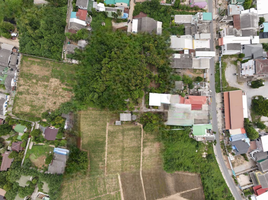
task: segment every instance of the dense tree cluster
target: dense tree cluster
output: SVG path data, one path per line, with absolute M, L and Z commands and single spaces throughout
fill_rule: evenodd
M 91 37 L 90 42 L 85 51 L 77 53 L 76 58 L 82 62 L 77 71 L 77 84 L 74 89 L 76 100 L 88 105 L 94 105 L 103 108 L 122 110 L 127 108 L 132 109 L 137 104 L 139 99 L 144 95 L 144 90 L 148 88 L 149 84 L 154 81 L 157 86 L 158 92 L 167 92 L 170 86 L 169 79 L 171 70 L 169 58 L 172 52 L 169 49 L 169 45 L 163 37 L 155 35 L 144 34 L 132 35 L 127 35 L 121 31 L 113 32 L 101 28 L 98 30 L 94 31 Z
M 88 165 L 88 161 L 87 152 L 82 151 L 78 148 L 76 146 L 72 146 L 70 150 L 70 154 L 68 160 L 67 159 L 66 173 L 68 174 L 72 174 L 78 172 L 87 170 Z
M 19 19 L 17 23 L 20 34 L 20 51 L 23 53 L 60 60 L 61 59 L 61 55 L 63 43 L 65 39 L 64 30 L 66 23 L 65 16 L 66 18 L 66 7 L 54 7 L 49 5 L 47 6 L 37 7 L 33 7 L 25 12 Z
M 252 110 L 256 112 L 256 114 L 263 116 L 268 116 L 268 99 L 267 99 L 262 96 L 257 96 L 252 99 Z
M 252 81 L 251 83 L 251 87 L 254 88 L 258 88 L 264 86 L 264 80 L 260 79 L 258 80 Z
M 253 126 L 252 122 L 248 121 L 250 120 L 246 118 L 244 120 L 244 127 L 246 131 L 247 135 L 250 140 L 255 140 L 259 137 L 259 133 L 257 132 Z

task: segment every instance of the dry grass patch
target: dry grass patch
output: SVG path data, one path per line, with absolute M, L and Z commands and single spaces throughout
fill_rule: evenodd
M 107 173 L 110 174 L 124 172 L 134 171 L 138 171 L 140 168 L 141 143 L 141 131 L 140 126 L 126 125 L 120 126 L 109 126 L 108 137 L 108 148 L 107 169 Z
M 66 64 L 43 60 L 41 59 L 35 59 L 28 57 L 24 56 L 21 63 L 19 79 L 18 83 L 17 92 L 13 109 L 13 113 L 16 115 L 24 115 L 32 117 L 40 117 L 42 112 L 49 110 L 54 110 L 58 108 L 61 104 L 68 101 L 72 98 L 73 94 L 69 91 L 72 87 L 66 82 L 71 82 L 76 83 L 73 79 L 73 74 L 75 70 L 75 66 L 73 65 Z M 58 72 L 61 70 L 61 73 Z

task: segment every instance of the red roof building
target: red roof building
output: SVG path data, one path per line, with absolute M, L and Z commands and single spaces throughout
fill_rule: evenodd
M 46 127 L 44 134 L 45 134 L 45 138 L 46 140 L 50 140 L 54 141 L 55 140 L 59 129 L 55 129 L 55 128 L 48 127 L 47 129 Z
M 12 145 L 11 149 L 14 151 L 20 152 L 19 151 L 23 150 L 22 145 L 21 147 L 22 142 L 13 142 Z
M 268 59 L 255 59 L 255 69 L 256 75 L 267 75 L 268 73 Z
M 233 21 L 234 29 L 235 27 L 238 31 L 239 30 L 241 29 L 240 20 L 240 15 L 234 15 L 233 17 Z
M 1 166 L 0 171 L 6 171 L 10 168 L 11 164 L 12 163 L 14 159 L 10 159 L 8 156 L 10 155 L 11 151 L 8 151 L 3 154 L 2 155 L 2 162 Z
M 180 103 L 183 104 L 191 104 L 191 110 L 202 110 L 202 105 L 206 104 L 207 102 L 207 97 L 205 96 L 189 96 L 185 98 L 183 97 L 180 98 Z
M 253 188 L 255 195 L 259 196 L 260 195 L 268 191 L 268 188 L 262 188 L 262 186 L 260 185 L 256 186 L 253 187 Z
M 78 9 L 78 12 L 76 13 L 76 17 L 81 20 L 86 21 L 87 14 L 87 10 Z

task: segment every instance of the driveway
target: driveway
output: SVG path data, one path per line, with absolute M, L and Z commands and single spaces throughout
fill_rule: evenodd
M 255 89 L 252 88 L 248 86 L 246 82 L 245 82 L 241 84 L 237 83 L 237 77 L 233 74 L 236 73 L 237 73 L 236 68 L 234 65 L 228 65 L 225 72 L 226 81 L 228 82 L 230 86 L 238 88 L 242 90 L 246 93 L 247 97 L 248 110 L 249 109 L 251 108 L 252 97 L 257 95 L 261 95 L 267 98 L 268 98 L 268 93 L 263 91 L 268 91 L 268 80 L 265 81 L 265 85 L 262 87 Z
M 19 47 L 19 40 L 17 39 L 13 40 L 11 39 L 7 39 L 3 37 L 0 37 L 0 43 L 4 43 L 9 44 L 14 46 Z
M 131 22 L 128 23 L 128 27 L 127 32 L 132 32 L 132 22 L 131 24 L 133 17 L 133 13 L 135 5 L 134 0 L 130 0 L 130 3 L 129 16 L 128 18 Z

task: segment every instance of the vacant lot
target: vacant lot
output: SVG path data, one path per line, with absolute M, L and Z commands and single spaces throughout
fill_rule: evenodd
M 40 117 L 42 112 L 49 110 L 54 110 L 58 108 L 61 104 L 70 100 L 72 96 L 71 88 L 74 82 L 75 65 L 71 65 L 62 63 L 33 58 L 24 56 L 21 62 L 19 78 L 17 92 L 13 109 L 13 113 L 19 115 L 25 115 L 31 117 Z
M 53 152 L 53 147 L 52 147 L 45 145 L 39 145 L 41 146 L 35 145 L 37 146 L 33 146 L 32 149 L 28 149 L 26 156 L 26 158 L 29 158 L 34 165 L 39 168 L 41 168 L 46 165 L 45 162 L 45 160 L 47 156 L 50 152 Z
M 102 200 L 106 199 L 113 200 L 120 200 L 120 191 L 118 182 L 118 178 L 117 174 L 112 176 L 105 176 L 107 177 L 101 176 L 87 177 L 65 181 L 62 186 L 62 194 L 61 199 L 68 200 L 86 200 L 95 199 Z
M 108 133 L 107 162 L 107 173 L 109 174 L 125 172 L 139 171 L 140 167 L 141 144 L 141 130 L 140 126 L 126 125 L 120 126 L 109 126 Z
M 154 134 L 144 133 L 141 145 L 142 133 L 141 126 L 128 123 L 118 126 L 113 125 L 113 121 L 119 118 L 119 114 L 114 113 L 107 111 L 102 111 L 95 109 L 81 112 L 78 120 L 81 134 L 82 142 L 81 146 L 83 150 L 88 151 L 90 156 L 90 169 L 88 175 L 80 176 L 74 176 L 74 178 L 65 179 L 62 188 L 62 194 L 61 199 L 74 200 L 78 199 L 97 200 L 120 200 L 123 194 L 125 200 L 144 200 L 144 192 L 147 200 L 159 199 L 173 195 L 188 195 L 189 199 L 204 200 L 204 196 L 201 183 L 200 176 L 196 174 L 184 173 L 177 173 L 169 174 L 163 171 L 162 164 L 162 159 L 160 155 L 161 145 Z M 189 196 L 185 191 L 193 189 L 196 189 L 195 193 Z M 140 172 L 141 164 L 141 151 L 142 153 L 142 173 Z M 122 194 L 120 188 L 120 181 L 122 186 Z

